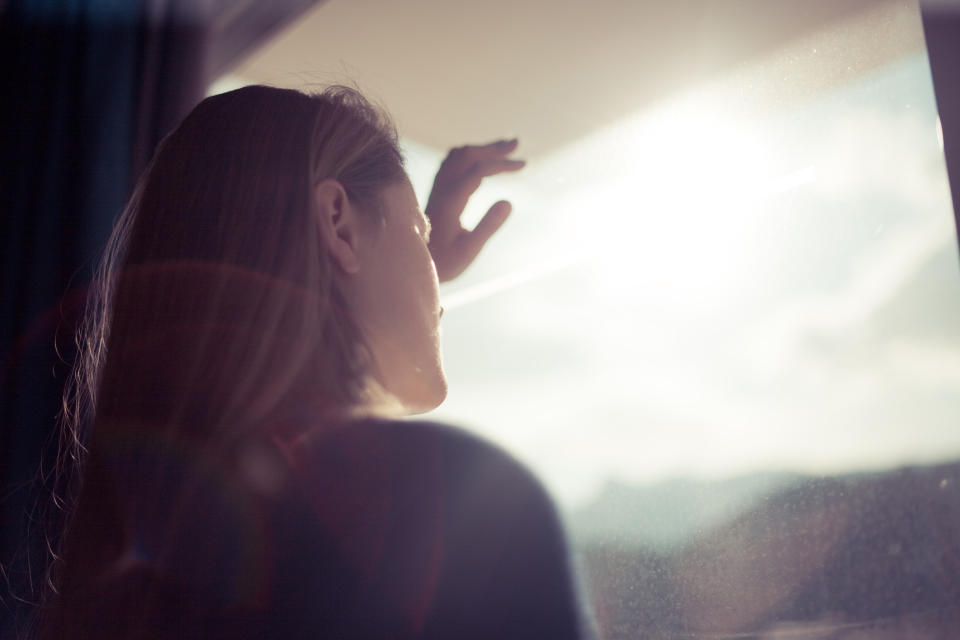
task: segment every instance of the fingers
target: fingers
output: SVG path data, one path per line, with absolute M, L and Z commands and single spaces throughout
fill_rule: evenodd
M 424 212 L 431 222 L 433 228 L 429 248 L 434 260 L 440 281 L 447 281 L 459 275 L 474 259 L 490 238 L 505 222 L 512 208 L 509 202 L 501 201 L 495 203 L 472 231 L 466 231 L 461 224 L 461 217 L 468 200 L 480 186 L 484 178 L 503 173 L 517 171 L 525 166 L 525 161 L 507 157 L 516 150 L 518 143 L 516 139 L 498 141 L 483 145 L 470 145 L 452 149 L 442 164 L 437 174 Z
M 501 200 L 494 204 L 488 211 L 474 229 L 469 235 L 469 250 L 474 258 L 486 243 L 499 229 L 505 222 L 509 216 L 512 210 L 512 205 L 507 201 Z
M 508 139 L 503 139 L 492 142 L 485 145 L 480 145 L 478 148 L 488 151 L 491 153 L 509 153 L 516 149 L 518 142 L 518 138 L 512 138 Z
M 517 171 L 525 166 L 525 161 L 505 158 L 488 160 L 477 163 L 471 168 L 470 173 L 472 177 L 479 178 L 487 177 L 501 173 Z
M 524 166 L 524 161 L 505 158 L 510 154 L 515 151 L 518 145 L 518 138 L 507 140 L 502 140 L 483 145 L 467 145 L 455 148 L 450 151 L 441 166 L 441 171 L 445 170 L 452 174 L 464 174 L 473 172 L 478 167 L 498 168 L 496 170 L 482 175 L 491 175 L 505 171 L 514 171 Z
M 431 198 L 448 201 L 452 208 L 462 208 L 471 194 L 477 190 L 484 178 L 504 173 L 518 171 L 526 165 L 525 161 L 506 157 L 519 145 L 517 139 L 499 141 L 484 145 L 468 145 L 452 149 L 441 165 L 435 180 Z
M 498 140 L 484 145 L 465 145 L 451 149 L 448 155 L 448 159 L 458 162 L 471 164 L 478 161 L 491 160 L 504 157 L 515 151 L 518 145 L 518 138 Z

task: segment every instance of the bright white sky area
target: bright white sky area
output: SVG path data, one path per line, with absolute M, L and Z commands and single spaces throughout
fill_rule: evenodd
M 882 68 L 847 85 L 777 109 L 754 108 L 741 85 L 729 82 L 695 91 L 605 129 L 532 164 L 517 175 L 490 180 L 472 200 L 467 218 L 475 222 L 491 203 L 504 196 L 514 203 L 514 214 L 463 278 L 442 291 L 445 362 L 450 384 L 448 401 L 428 417 L 466 426 L 489 437 L 532 466 L 566 509 L 583 504 L 610 479 L 640 485 L 674 477 L 719 478 L 757 471 L 795 471 L 827 474 L 960 459 L 960 273 L 953 217 L 927 60 L 922 54 Z M 442 153 L 408 143 L 408 167 L 423 205 Z

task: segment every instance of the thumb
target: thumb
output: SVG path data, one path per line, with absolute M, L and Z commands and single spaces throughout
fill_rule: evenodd
M 473 254 L 477 253 L 486 243 L 495 232 L 502 226 L 509 216 L 512 210 L 512 206 L 508 201 L 502 200 L 494 204 L 483 217 L 470 234 L 470 243 Z

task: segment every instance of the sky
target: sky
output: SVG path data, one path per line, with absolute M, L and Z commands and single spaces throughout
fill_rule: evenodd
M 831 474 L 960 459 L 960 276 L 955 229 L 926 56 L 919 53 L 831 90 L 785 106 L 758 108 L 735 82 L 723 78 L 621 121 L 531 164 L 520 173 L 488 180 L 467 206 L 466 223 L 474 223 L 494 200 L 507 197 L 515 213 L 460 281 L 442 287 L 444 359 L 450 385 L 448 400 L 427 418 L 459 424 L 488 437 L 531 466 L 566 509 L 583 505 L 610 481 L 641 485 L 676 477 L 723 478 L 762 470 Z M 408 170 L 423 205 L 442 153 L 407 141 Z

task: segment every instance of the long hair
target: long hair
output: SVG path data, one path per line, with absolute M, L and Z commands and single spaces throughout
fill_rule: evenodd
M 64 402 L 60 473 L 64 476 L 63 507 L 72 514 L 62 546 L 65 566 L 50 575 L 68 601 L 80 583 L 91 583 L 136 544 L 144 555 L 161 554 L 165 546 L 163 516 L 175 517 L 178 501 L 196 490 L 198 479 L 223 466 L 233 446 L 257 430 L 310 414 L 343 412 L 370 404 L 372 360 L 344 298 L 333 263 L 325 251 L 314 211 L 313 186 L 326 178 L 337 179 L 361 209 L 377 215 L 381 189 L 405 176 L 395 130 L 387 117 L 351 88 L 331 87 L 315 95 L 253 85 L 205 99 L 162 142 L 115 227 L 94 281 L 79 344 L 80 356 Z M 164 496 L 154 513 L 144 516 L 136 502 Z

